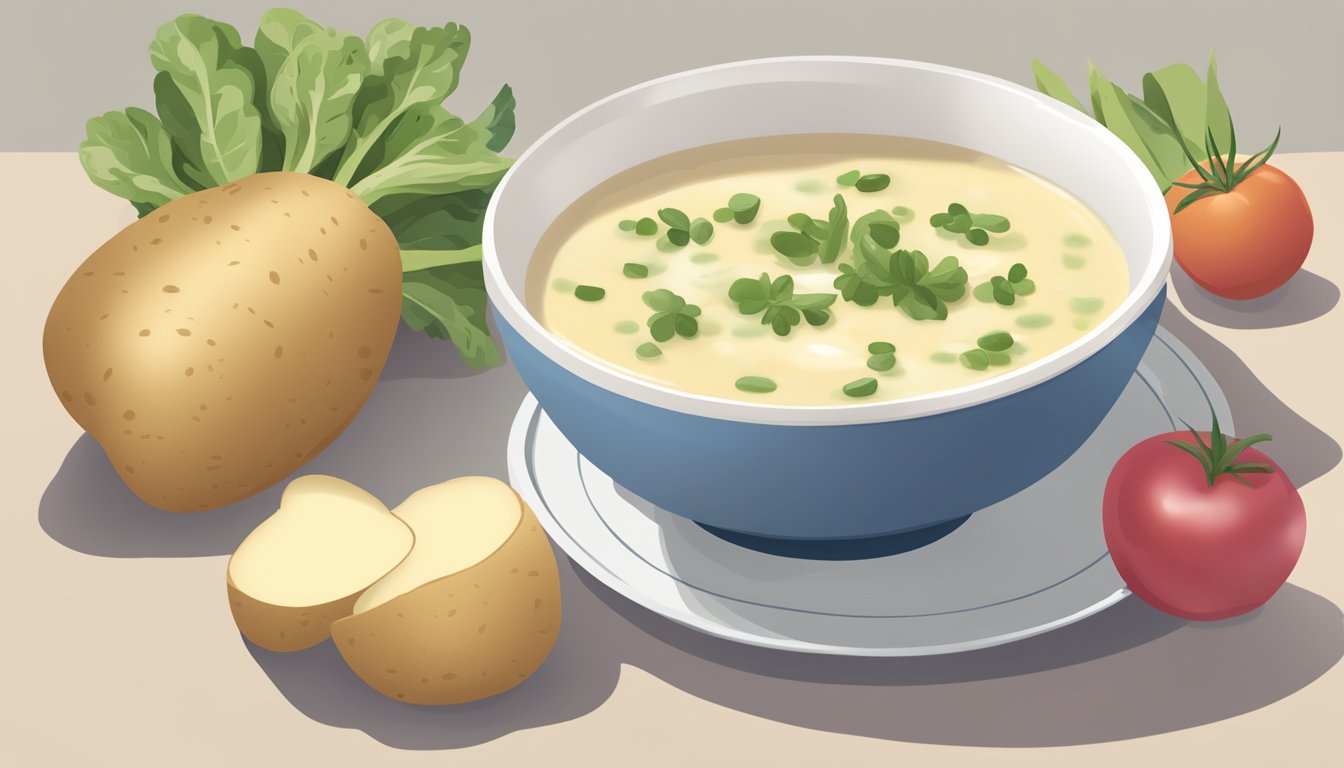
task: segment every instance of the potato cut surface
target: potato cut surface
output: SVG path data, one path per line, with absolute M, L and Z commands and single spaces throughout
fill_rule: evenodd
M 486 477 L 463 477 L 423 489 L 413 494 L 391 513 L 411 528 L 415 537 L 415 546 L 409 555 L 390 573 L 371 587 L 355 602 L 355 614 L 367 611 L 432 581 L 467 569 L 487 559 L 507 541 L 517 528 L 522 518 L 522 503 L 509 486 L 495 479 Z
M 334 477 L 313 475 L 297 478 L 285 489 L 278 512 L 258 526 L 241 544 L 229 562 L 229 577 L 236 588 L 252 598 L 271 605 L 300 607 L 320 605 L 354 595 L 393 570 L 406 557 L 415 540 L 410 528 L 375 497 L 354 485 Z

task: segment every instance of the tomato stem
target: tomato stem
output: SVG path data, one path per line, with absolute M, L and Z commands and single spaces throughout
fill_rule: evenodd
M 1194 184 L 1176 181 L 1173 185 L 1192 190 L 1174 209 L 1173 216 L 1193 203 L 1211 195 L 1229 192 L 1268 161 L 1277 147 L 1282 131 L 1277 131 L 1273 142 L 1266 148 L 1255 154 L 1239 165 L 1236 161 L 1236 138 L 1234 125 L 1229 121 L 1229 147 L 1225 159 L 1218 147 L 1211 128 L 1206 129 L 1205 149 L 1208 156 L 1208 169 L 1195 159 L 1184 139 L 1178 141 L 1184 153 L 1201 180 Z M 1172 124 L 1172 130 L 1177 131 Z
M 1229 443 L 1227 437 L 1220 430 L 1216 412 L 1212 416 L 1212 427 L 1208 444 L 1199 432 L 1186 423 L 1187 428 L 1196 440 L 1194 444 L 1170 439 L 1167 443 L 1188 453 L 1199 461 L 1204 471 L 1208 487 L 1213 487 L 1220 476 L 1228 475 L 1245 484 L 1250 484 L 1242 475 L 1248 473 L 1270 473 L 1274 471 L 1270 464 L 1261 462 L 1238 462 L 1237 459 L 1246 448 L 1258 443 L 1273 440 L 1269 434 L 1259 434 Z

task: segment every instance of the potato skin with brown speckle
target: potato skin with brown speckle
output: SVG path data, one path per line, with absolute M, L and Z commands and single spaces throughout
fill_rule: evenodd
M 92 254 L 74 273 L 55 300 L 44 329 L 43 350 L 50 383 L 70 415 L 101 444 L 125 484 L 148 504 L 170 511 L 204 511 L 246 498 L 279 482 L 326 447 L 353 420 L 375 386 L 391 347 L 401 307 L 401 261 L 395 238 L 383 222 L 344 186 L 303 173 L 262 173 L 172 201 L 125 228 Z
M 506 691 L 521 683 L 542 664 L 556 640 L 562 616 L 561 594 L 557 567 L 550 544 L 532 510 L 520 500 L 522 515 L 512 536 L 486 559 L 469 568 L 431 582 L 366 611 L 338 619 L 330 626 L 334 644 L 351 669 L 370 686 L 393 699 L 415 704 L 442 705 L 474 701 Z

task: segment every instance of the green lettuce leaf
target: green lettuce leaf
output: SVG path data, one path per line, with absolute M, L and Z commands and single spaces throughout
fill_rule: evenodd
M 351 187 L 374 169 L 365 161 L 372 150 L 403 115 L 419 105 L 438 106 L 456 89 L 464 61 L 470 46 L 470 35 L 466 28 L 453 24 L 435 28 L 415 28 L 409 40 L 397 40 L 388 44 L 386 57 L 381 59 L 381 71 L 367 78 L 354 103 L 354 130 L 334 180 Z M 380 49 L 388 42 L 379 40 Z
M 346 144 L 352 127 L 351 109 L 369 66 L 362 39 L 318 26 L 298 12 L 286 9 L 275 9 L 263 15 L 257 34 L 255 45 L 272 87 L 269 94 L 270 117 L 285 139 L 281 170 L 308 172 Z
M 497 183 L 512 162 L 500 157 L 486 146 L 488 138 L 437 104 L 417 105 L 397 121 L 369 154 L 375 163 L 375 169 L 350 187 L 352 191 L 370 206 L 385 196 L 404 194 L 438 195 L 491 186 Z
M 451 340 L 466 363 L 473 368 L 493 366 L 500 362 L 500 353 L 490 336 L 487 321 L 487 301 L 480 262 L 476 261 L 408 272 L 403 275 L 403 301 L 402 318 L 412 330 L 422 331 L 435 338 Z
M 1038 59 L 1033 59 L 1032 67 L 1037 89 L 1041 92 L 1058 100 L 1086 114 L 1087 110 L 1083 106 L 1075 97 L 1062 78 L 1048 68 Z
M 258 171 L 262 149 L 260 113 L 255 104 L 255 80 L 252 67 L 240 59 L 256 57 L 254 50 L 244 47 L 234 27 L 188 13 L 160 27 L 150 47 L 151 62 L 162 75 L 154 81 L 160 118 L 185 158 L 186 172 L 197 182 L 212 186 L 233 181 Z
M 87 138 L 79 147 L 80 161 L 90 179 L 98 186 L 136 204 L 141 215 L 173 199 L 189 194 L 192 190 L 179 180 L 174 170 L 172 142 L 159 120 L 152 114 L 142 109 L 131 107 L 122 112 L 110 112 L 90 120 L 87 125 Z
M 446 195 L 429 196 L 408 195 L 384 197 L 371 206 L 393 232 L 402 250 L 459 250 L 481 243 L 484 214 L 494 187 L 483 187 Z
M 377 23 L 366 36 L 366 47 L 369 60 L 371 74 L 382 76 L 386 60 L 394 58 L 409 58 L 412 38 L 416 28 L 414 24 L 395 18 L 390 18 Z
M 516 105 L 512 90 L 509 85 L 505 84 L 484 111 L 469 124 L 476 132 L 484 137 L 484 145 L 491 151 L 498 152 L 505 148 L 514 134 L 516 125 L 514 112 Z

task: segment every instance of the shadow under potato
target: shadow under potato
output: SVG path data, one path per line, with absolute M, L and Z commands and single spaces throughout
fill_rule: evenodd
M 1306 270 L 1301 270 L 1283 286 L 1260 298 L 1242 301 L 1221 298 L 1202 289 L 1177 265 L 1173 265 L 1171 272 L 1172 283 L 1187 312 L 1207 322 L 1227 328 L 1244 329 L 1256 329 L 1282 327 L 1306 322 L 1322 316 L 1335 307 L 1340 298 L 1340 289 L 1325 278 Z
M 392 507 L 420 488 L 461 475 L 475 474 L 506 478 L 505 449 L 509 426 L 526 389 L 510 364 L 480 372 L 463 365 L 451 344 L 414 333 L 402 326 L 379 385 L 354 421 L 333 444 L 294 474 L 330 474 L 360 485 Z M 223 508 L 193 513 L 163 512 L 144 503 L 125 487 L 95 440 L 85 433 L 75 443 L 42 496 L 38 511 L 39 523 L 51 538 L 76 551 L 110 557 L 168 557 L 229 555 L 248 533 L 278 508 L 281 493 L 288 479 L 254 496 Z

